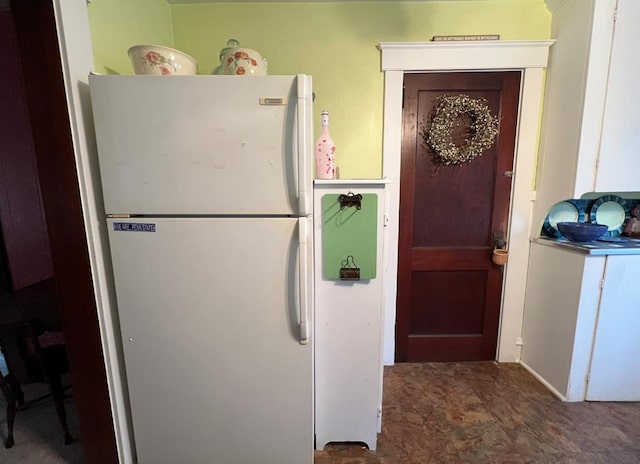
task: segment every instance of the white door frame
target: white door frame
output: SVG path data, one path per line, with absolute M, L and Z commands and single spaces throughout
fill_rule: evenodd
M 70 121 L 72 139 L 77 171 L 82 208 L 97 309 L 106 374 L 119 462 L 123 464 L 135 463 L 132 433 L 128 408 L 128 395 L 125 385 L 125 377 L 115 305 L 115 297 L 110 260 L 103 258 L 109 255 L 106 226 L 103 215 L 104 211 L 100 183 L 90 98 L 88 90 L 88 76 L 94 69 L 88 13 L 86 0 L 53 0 L 56 24 L 60 49 L 61 63 Z
M 388 225 L 386 229 L 384 279 L 385 294 L 384 361 L 387 366 L 394 363 L 398 250 L 399 208 L 402 126 L 403 79 L 404 73 L 443 71 L 499 71 L 514 70 L 522 72 L 519 109 L 508 236 L 509 250 L 509 262 L 505 269 L 497 357 L 499 362 L 519 362 L 521 349 L 520 342 L 524 303 L 534 191 L 534 176 L 543 92 L 544 70 L 547 66 L 549 50 L 554 40 L 508 41 L 379 43 L 382 56 L 382 70 L 385 74 L 384 106 L 383 175 L 389 181 L 387 199 Z

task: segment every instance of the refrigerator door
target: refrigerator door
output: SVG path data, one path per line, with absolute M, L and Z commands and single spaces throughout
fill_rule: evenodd
M 312 105 L 310 76 L 252 76 L 244 79 L 232 76 L 141 76 L 93 75 L 89 78 L 106 214 L 218 214 L 222 215 L 309 214 L 312 173 Z
M 299 290 L 299 282 L 310 282 L 310 242 L 305 239 L 307 218 L 167 218 L 147 219 L 108 219 L 111 248 L 137 459 L 140 464 L 184 463 L 201 464 L 311 464 L 313 460 L 313 417 L 312 344 L 301 339 L 301 320 L 310 321 L 310 288 Z M 306 263 L 302 273 L 297 272 L 301 262 Z

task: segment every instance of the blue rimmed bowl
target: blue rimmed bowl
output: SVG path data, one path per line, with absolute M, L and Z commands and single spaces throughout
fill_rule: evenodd
M 587 242 L 596 240 L 602 237 L 608 230 L 608 226 L 604 224 L 583 223 L 575 222 L 558 222 L 557 225 L 559 232 L 570 241 L 579 242 Z

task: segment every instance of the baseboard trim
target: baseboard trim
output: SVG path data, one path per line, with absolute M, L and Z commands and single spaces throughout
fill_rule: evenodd
M 524 362 L 525 361 L 520 360 L 519 363 L 530 373 L 558 398 L 564 402 L 568 401 L 564 395 L 563 395 L 550 384 L 543 378 L 533 369 Z

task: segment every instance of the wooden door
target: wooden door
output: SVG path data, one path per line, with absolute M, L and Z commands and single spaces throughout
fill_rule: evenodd
M 495 359 L 501 302 L 503 267 L 493 264 L 491 258 L 496 233 L 507 234 L 509 208 L 520 85 L 520 72 L 470 72 L 452 73 L 406 74 L 404 81 L 403 135 L 401 177 L 396 349 L 396 361 L 466 361 Z M 499 118 L 499 133 L 491 147 L 483 151 L 481 156 L 461 165 L 444 166 L 439 163 L 433 150 L 424 146 L 420 128 L 429 127 L 439 97 L 446 95 L 455 96 L 463 94 L 475 99 L 484 98 L 492 114 Z M 459 127 L 452 135 L 459 146 L 467 136 L 470 120 L 461 118 Z
M 42 197 L 63 328 L 70 364 L 73 395 L 80 423 L 80 442 L 83 446 L 84 461 L 88 463 L 113 464 L 118 462 L 118 454 L 96 304 L 75 159 L 56 28 L 54 6 L 50 0 L 11 0 L 10 7 L 16 30 L 20 53 L 25 92 L 35 149 L 39 184 Z

